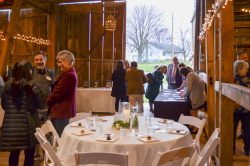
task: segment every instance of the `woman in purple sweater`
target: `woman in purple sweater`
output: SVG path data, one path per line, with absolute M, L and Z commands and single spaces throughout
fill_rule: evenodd
M 56 58 L 58 62 L 59 69 L 61 73 L 59 77 L 52 86 L 52 91 L 51 95 L 47 98 L 47 103 L 49 107 L 49 111 L 52 119 L 52 122 L 57 132 L 60 137 L 64 129 L 69 123 L 69 119 L 76 116 L 76 101 L 75 97 L 77 86 L 78 81 L 77 78 L 77 74 L 75 69 L 73 66 L 75 60 L 74 55 L 70 52 L 66 50 L 63 50 L 58 53 Z

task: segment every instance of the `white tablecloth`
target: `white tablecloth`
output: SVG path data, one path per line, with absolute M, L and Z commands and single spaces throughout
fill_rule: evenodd
M 110 112 L 115 113 L 115 97 L 112 97 L 111 94 L 111 88 L 84 88 L 86 89 L 81 88 L 77 88 L 76 93 L 76 111 L 79 112 L 90 112 L 88 111 L 97 112 Z
M 99 134 L 96 133 L 91 135 L 81 136 L 77 136 L 71 133 L 74 131 L 79 131 L 83 128 L 70 127 L 69 124 L 64 130 L 61 139 L 60 145 L 57 153 L 60 160 L 64 162 L 63 166 L 75 165 L 75 158 L 74 153 L 76 149 L 80 152 L 108 152 L 125 153 L 129 150 L 129 156 L 128 158 L 129 162 L 129 166 L 149 166 L 151 165 L 156 153 L 160 151 L 163 152 L 176 148 L 191 145 L 193 142 L 192 136 L 189 132 L 185 135 L 181 135 L 164 133 L 157 133 L 156 129 L 155 137 L 161 140 L 160 141 L 148 143 L 145 143 L 132 136 L 132 133 L 128 130 L 128 135 L 124 138 L 120 138 L 116 141 L 112 143 L 110 142 L 101 142 L 95 140 L 101 137 L 106 133 L 111 133 L 115 136 L 119 136 L 119 131 L 111 127 L 113 122 L 113 116 L 103 117 L 103 119 L 108 119 L 108 122 L 102 122 L 103 126 L 103 133 Z M 144 117 L 139 117 L 139 135 L 147 135 L 147 128 Z M 173 128 L 178 129 L 183 129 L 188 130 L 185 126 L 179 123 L 174 122 Z M 162 130 L 166 130 L 166 124 L 161 124 L 157 126 L 159 126 Z M 160 119 L 157 118 L 152 118 L 152 121 L 156 121 Z M 79 120 L 84 123 L 86 120 Z

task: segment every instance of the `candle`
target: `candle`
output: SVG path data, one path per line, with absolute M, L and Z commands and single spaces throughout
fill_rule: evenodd
M 129 122 L 130 112 L 130 110 L 124 110 L 124 117 L 123 121 L 125 122 Z

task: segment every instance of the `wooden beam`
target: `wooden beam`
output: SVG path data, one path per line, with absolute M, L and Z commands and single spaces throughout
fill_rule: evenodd
M 215 117 L 214 100 L 214 30 L 215 29 L 211 28 L 206 32 L 205 45 L 206 63 L 206 70 L 207 76 L 206 74 L 207 86 L 207 105 L 208 123 L 208 134 L 210 137 L 215 129 L 215 124 L 214 126 L 215 121 Z M 214 3 L 214 0 L 206 0 L 206 7 L 205 11 L 207 11 L 211 8 L 213 3 Z M 213 21 L 212 23 L 212 28 L 213 26 Z
M 16 25 L 16 24 L 18 21 L 19 16 L 21 7 L 22 5 L 22 0 L 15 0 L 13 4 L 13 8 L 12 12 L 10 16 L 10 22 L 8 24 L 7 31 L 4 43 L 2 49 L 0 63 L 0 73 L 3 77 L 4 71 L 5 68 L 6 70 L 6 64 L 8 64 L 10 57 L 9 58 L 11 51 L 14 39 L 14 32 Z
M 6 10 L 9 9 L 9 10 L 13 9 L 13 6 L 0 6 L 1 11 L 2 10 Z M 32 6 L 28 5 L 22 5 L 21 8 L 22 9 L 34 8 Z
M 234 84 L 230 84 L 222 83 L 222 94 L 234 101 L 236 102 L 247 109 L 250 110 L 250 101 L 249 103 L 250 97 L 250 90 L 249 88 Z
M 220 13 L 219 36 L 219 84 L 226 83 L 233 83 L 234 80 L 233 75 L 234 51 L 234 19 L 233 6 L 233 2 L 229 1 L 226 8 L 222 9 Z M 222 90 L 220 87 L 219 96 L 220 107 L 219 110 L 219 123 L 221 131 L 220 155 L 220 165 L 224 166 L 232 166 L 233 164 L 233 116 L 233 101 L 227 97 L 222 94 Z
M 59 3 L 57 2 L 51 4 L 52 8 L 52 13 L 50 17 L 49 16 L 49 21 L 48 26 L 50 29 L 48 36 L 49 36 L 51 40 L 50 51 L 49 49 L 50 56 L 49 56 L 47 61 L 49 61 L 49 68 L 51 69 L 55 69 L 55 77 L 59 76 L 59 73 L 58 68 L 56 64 L 56 56 L 59 51 L 59 26 L 60 12 Z
M 195 40 L 194 55 L 194 71 L 198 72 L 197 71 L 198 69 L 198 65 L 199 51 L 199 40 L 198 38 L 200 29 L 199 25 L 200 25 L 200 0 L 196 0 L 196 6 L 195 21 L 196 19 L 195 26 Z
M 25 2 L 26 4 L 31 6 L 49 15 L 51 15 L 51 8 L 50 8 L 46 6 L 42 3 L 36 0 L 23 0 L 24 4 Z

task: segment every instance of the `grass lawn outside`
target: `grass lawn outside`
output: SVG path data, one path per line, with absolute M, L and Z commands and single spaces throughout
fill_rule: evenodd
M 144 70 L 145 73 L 152 72 L 154 71 L 154 66 L 157 65 L 164 65 L 168 66 L 168 65 L 173 62 L 170 60 L 166 60 L 168 61 L 164 61 L 155 63 L 138 63 L 138 69 L 140 69 Z M 167 86 L 168 84 L 166 80 L 166 75 L 164 75 L 163 84 L 163 88 L 166 89 L 167 89 Z M 190 61 L 185 61 L 179 60 L 179 62 L 181 62 L 187 65 L 188 66 L 190 66 Z M 149 102 L 147 98 L 144 95 L 144 103 L 148 103 Z M 145 85 L 145 89 L 146 91 L 146 87 Z

